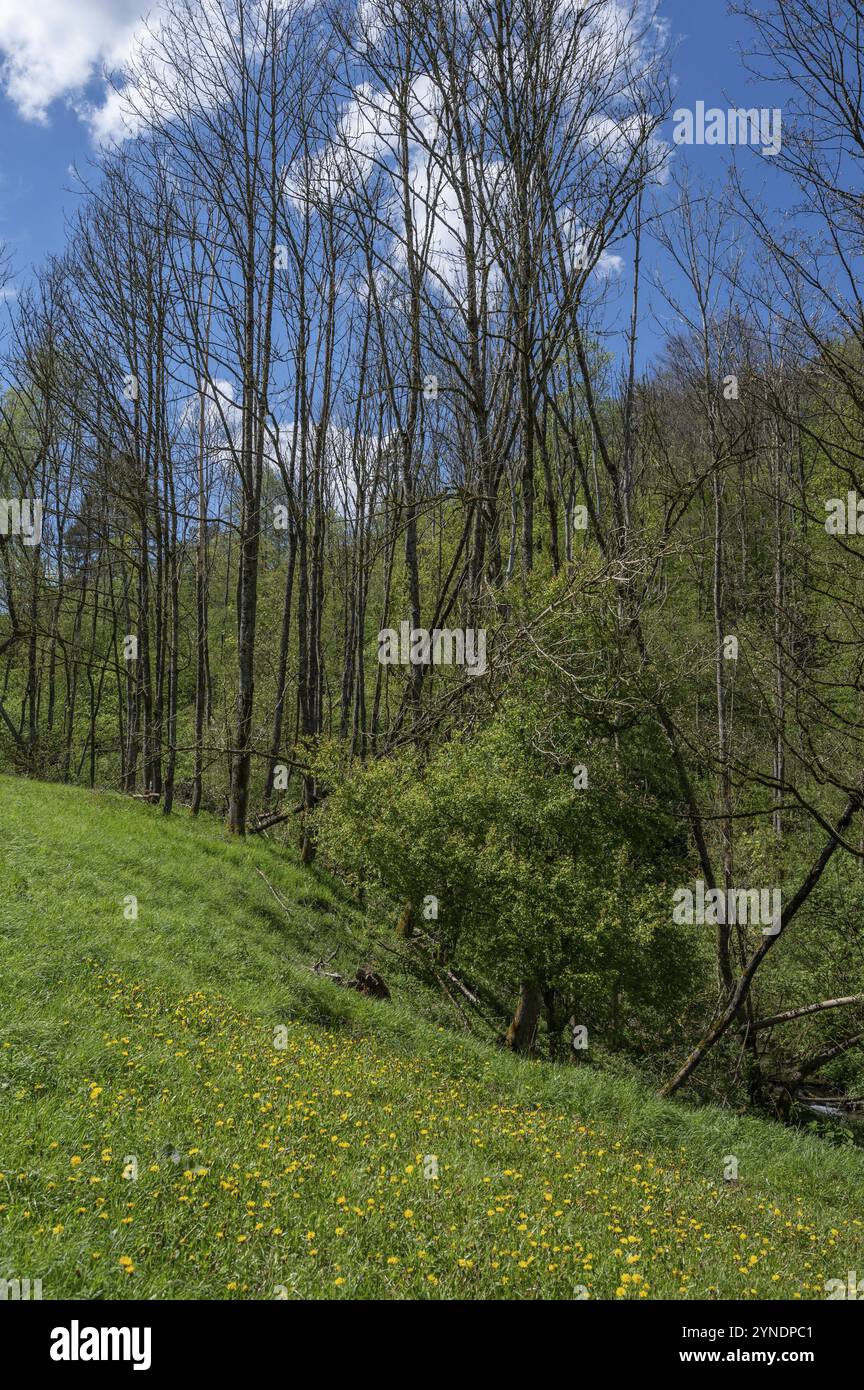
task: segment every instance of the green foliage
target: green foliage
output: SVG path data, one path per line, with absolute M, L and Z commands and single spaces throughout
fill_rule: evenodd
M 491 980 L 510 996 L 526 978 L 557 1001 L 555 1031 L 573 1009 L 586 1024 L 603 1017 L 613 996 L 621 995 L 632 1007 L 664 1000 L 672 1007 L 691 982 L 695 955 L 689 929 L 672 924 L 670 905 L 676 867 L 676 828 L 623 750 L 606 741 L 592 744 L 588 787 L 575 789 L 572 770 L 539 752 L 541 725 L 547 714 L 516 697 L 508 699 L 488 725 L 440 744 L 427 759 L 411 749 L 374 763 L 337 772 L 335 751 L 322 759 L 322 773 L 333 780 L 318 827 L 325 856 L 356 878 L 379 885 L 395 904 L 409 902 L 444 956 Z M 573 749 L 585 748 L 586 730 L 576 722 L 570 731 Z

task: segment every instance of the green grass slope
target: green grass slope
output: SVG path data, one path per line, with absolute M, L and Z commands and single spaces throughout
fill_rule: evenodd
M 309 964 L 324 953 L 346 967 L 370 956 L 364 925 L 336 885 L 260 838 L 237 844 L 212 820 L 172 816 L 120 797 L 0 777 L 0 1277 L 42 1279 L 44 1298 L 604 1298 L 825 1298 L 824 1282 L 864 1268 L 864 1153 L 833 1149 L 761 1121 L 661 1102 L 648 1092 L 584 1066 L 551 1067 L 507 1057 L 435 1022 L 436 1002 L 380 960 L 394 993 L 393 1002 L 371 1002 L 311 974 Z M 723 1181 L 731 1155 L 738 1159 L 738 1183 Z M 256 869 L 261 868 L 289 909 L 280 907 Z

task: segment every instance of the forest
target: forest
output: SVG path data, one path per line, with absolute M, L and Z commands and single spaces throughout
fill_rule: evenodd
M 723 181 L 705 181 L 698 154 L 669 137 L 675 104 L 671 32 L 641 0 L 370 0 L 332 7 L 293 0 L 167 0 L 112 95 L 126 134 L 69 174 L 76 197 L 64 248 L 5 300 L 0 359 L 0 773 L 127 795 L 155 818 L 209 817 L 338 880 L 371 932 L 368 974 L 386 983 L 394 961 L 439 992 L 453 1029 L 533 1060 L 640 1079 L 664 1096 L 760 1113 L 846 1142 L 864 1105 L 864 407 L 862 16 L 859 0 L 787 0 L 736 7 L 757 106 L 783 107 L 768 148 L 730 150 Z

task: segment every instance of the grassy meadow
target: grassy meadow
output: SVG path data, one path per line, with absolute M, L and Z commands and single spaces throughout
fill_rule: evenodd
M 118 796 L 0 777 L 0 991 L 0 1277 L 42 1278 L 44 1298 L 275 1299 L 822 1299 L 825 1281 L 864 1267 L 864 1152 L 833 1148 L 760 1119 L 663 1102 L 636 1084 L 581 1065 L 556 1066 L 517 1059 L 465 1036 L 452 1009 L 402 971 L 387 942 L 322 871 L 302 868 L 285 847 L 257 838 L 238 843 L 215 820 L 172 816 Z M 390 984 L 393 1000 L 378 1003 L 332 984 L 309 968 L 323 954 L 348 973 L 363 959 L 376 963 Z M 734 1156 L 739 1180 L 723 1178 Z

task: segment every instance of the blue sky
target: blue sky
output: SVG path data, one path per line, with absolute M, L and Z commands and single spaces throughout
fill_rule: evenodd
M 106 108 L 101 66 L 119 59 L 127 49 L 139 9 L 148 0 L 4 0 L 0 8 L 0 52 L 3 62 L 3 87 L 0 96 L 0 235 L 12 251 L 18 282 L 48 254 L 63 250 L 65 219 L 77 203 L 72 165 L 85 169 L 94 151 L 93 132 Z M 739 59 L 738 43 L 748 36 L 741 20 L 729 14 L 726 0 L 661 0 L 659 13 L 679 41 L 674 61 L 677 106 L 692 107 L 700 100 L 711 106 L 782 106 L 782 93 L 755 85 Z M 700 145 L 683 151 L 695 175 L 720 180 L 729 151 L 722 146 Z M 748 178 L 760 185 L 776 180 L 763 157 L 744 150 L 741 155 Z M 642 363 L 657 346 L 657 330 L 645 312 Z M 620 318 L 624 322 L 629 278 L 625 270 L 619 286 Z M 671 140 L 672 123 L 665 132 Z

